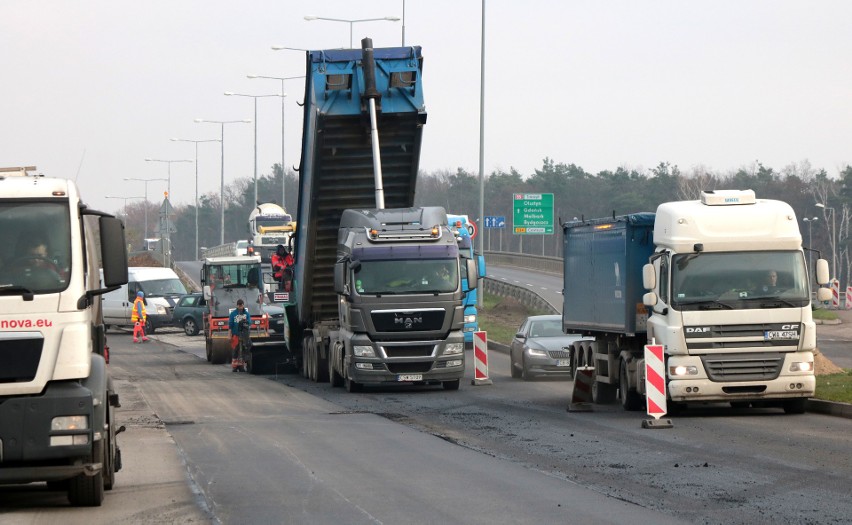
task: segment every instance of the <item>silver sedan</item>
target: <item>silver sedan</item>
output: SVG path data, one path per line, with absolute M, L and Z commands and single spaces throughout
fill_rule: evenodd
M 582 338 L 577 334 L 563 334 L 561 315 L 541 315 L 528 317 L 521 325 L 511 343 L 510 348 L 510 369 L 512 378 L 521 378 L 529 380 L 536 376 L 558 376 L 571 379 L 571 365 L 569 352 L 562 348 L 569 346 L 575 341 Z

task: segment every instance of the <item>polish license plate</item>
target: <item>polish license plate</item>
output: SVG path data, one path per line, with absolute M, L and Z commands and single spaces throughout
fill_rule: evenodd
M 765 331 L 765 340 L 785 340 L 798 339 L 799 335 L 797 331 L 787 330 L 788 331 L 781 330 L 783 331 Z
M 423 377 L 422 374 L 400 374 L 396 377 L 398 382 L 405 382 L 422 381 Z
M 571 363 L 570 359 L 558 359 L 556 362 L 556 366 L 559 367 L 570 367 Z

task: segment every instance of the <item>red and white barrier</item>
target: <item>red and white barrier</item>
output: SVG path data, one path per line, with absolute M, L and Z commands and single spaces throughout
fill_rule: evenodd
M 475 361 L 474 378 L 471 383 L 473 385 L 491 385 L 492 383 L 488 376 L 487 340 L 487 333 L 484 331 L 473 332 L 474 356 Z
M 594 379 L 595 368 L 591 367 L 578 367 L 575 374 L 572 393 L 572 398 L 568 408 L 568 412 L 587 412 L 592 411 L 592 386 Z
M 838 279 L 831 280 L 832 300 L 832 309 L 839 309 L 840 305 L 840 285 Z
M 661 416 L 667 414 L 667 396 L 666 391 L 664 350 L 662 345 L 651 344 L 644 347 L 645 372 L 645 384 L 647 407 L 647 414 L 655 419 L 643 420 L 642 428 L 672 428 L 671 420 L 660 420 Z
M 846 310 L 852 309 L 852 286 L 847 286 L 846 291 L 845 297 L 844 306 Z

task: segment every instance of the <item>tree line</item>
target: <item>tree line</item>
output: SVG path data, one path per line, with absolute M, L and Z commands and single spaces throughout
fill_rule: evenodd
M 850 225 L 852 221 L 852 166 L 848 165 L 831 174 L 804 161 L 777 170 L 758 162 L 729 171 L 716 171 L 700 166 L 685 171 L 664 161 L 650 169 L 624 167 L 592 173 L 573 163 L 565 164 L 545 157 L 540 168 L 525 174 L 514 169 L 494 171 L 484 177 L 484 216 L 505 216 L 508 222 L 503 229 L 479 229 L 486 249 L 550 256 L 561 256 L 561 229 L 557 226 L 555 235 L 514 235 L 511 224 L 513 193 L 554 193 L 554 220 L 562 222 L 655 210 L 661 202 L 698 199 L 701 190 L 752 189 L 759 198 L 782 200 L 790 204 L 796 212 L 805 245 L 819 251 L 830 262 L 836 252 L 837 276 L 845 287 L 852 275 L 852 253 L 850 249 Z M 459 168 L 419 173 L 416 187 L 415 206 L 443 206 L 448 212 L 467 215 L 478 222 L 480 186 L 478 173 Z M 253 179 L 246 177 L 231 182 L 225 189 L 225 241 L 230 242 L 248 237 L 247 217 L 253 207 Z M 258 176 L 259 201 L 281 203 L 282 176 L 286 185 L 286 208 L 295 218 L 298 196 L 298 174 L 290 170 L 285 175 L 278 163 L 267 174 Z M 172 236 L 173 260 L 195 260 L 195 204 L 175 205 L 171 221 L 177 231 Z M 198 197 L 199 246 L 219 245 L 220 195 L 212 192 Z M 137 202 L 127 206 L 127 239 L 134 250 L 142 245 L 145 205 L 149 207 L 149 231 L 155 231 L 160 204 Z

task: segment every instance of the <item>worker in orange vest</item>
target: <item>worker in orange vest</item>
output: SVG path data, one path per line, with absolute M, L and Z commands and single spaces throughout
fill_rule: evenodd
M 147 314 L 145 306 L 144 293 L 143 291 L 138 291 L 137 296 L 134 301 L 131 317 L 131 321 L 134 323 L 133 340 L 134 343 L 139 343 L 140 341 L 139 335 L 141 334 L 141 342 L 149 341 L 144 332 L 144 328 L 147 318 Z

